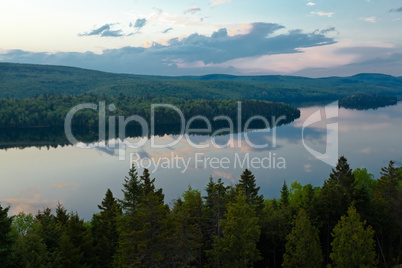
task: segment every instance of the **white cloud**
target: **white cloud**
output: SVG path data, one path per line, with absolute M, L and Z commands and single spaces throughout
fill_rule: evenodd
M 377 22 L 377 18 L 374 16 L 370 17 L 364 18 L 360 18 L 358 19 L 364 21 L 368 22 L 375 23 Z
M 308 6 L 312 6 L 317 5 L 313 2 L 308 2 L 307 4 Z
M 194 8 L 188 8 L 184 10 L 184 14 L 189 14 L 187 13 L 193 14 L 197 12 L 200 12 L 201 10 L 200 8 L 196 7 Z
M 317 11 L 319 12 L 311 11 L 313 12 L 309 12 L 312 14 L 322 16 L 332 17 L 335 13 L 333 12 L 327 12 Z
M 98 55 L 90 52 L 85 53 L 61 52 L 52 54 L 46 53 L 36 53 L 17 50 L 10 51 L 6 54 L 0 54 L 0 60 L 6 61 L 44 64 L 65 65 L 115 72 L 146 74 L 179 74 L 177 68 L 181 68 L 182 73 L 187 74 L 185 69 L 196 72 L 205 67 L 222 68 L 221 64 L 236 59 L 260 57 L 264 55 L 289 54 L 299 54 L 302 48 L 321 46 L 335 43 L 334 39 L 319 33 L 304 33 L 300 30 L 291 30 L 282 34 L 274 35 L 278 30 L 285 28 L 279 24 L 267 23 L 253 23 L 250 29 L 245 26 L 245 31 L 231 36 L 225 27 L 214 32 L 209 36 L 195 33 L 183 38 L 176 37 L 159 42 L 147 43 L 147 47 L 125 47 L 118 49 L 111 49 L 103 50 L 103 53 Z M 208 69 L 211 73 L 219 70 Z
M 231 2 L 233 0 L 210 0 L 209 3 L 213 6 L 221 5 L 222 4 Z

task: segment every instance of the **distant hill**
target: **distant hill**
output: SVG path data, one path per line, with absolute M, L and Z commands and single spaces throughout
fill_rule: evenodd
M 304 77 L 272 75 L 266 76 L 238 76 L 215 74 L 200 76 L 187 76 L 177 77 L 122 74 L 109 73 L 70 67 L 43 65 L 0 63 L 0 98 L 25 98 L 48 94 L 73 95 L 90 94 L 112 96 L 162 97 L 174 97 L 196 99 L 256 99 L 294 103 L 308 101 L 332 100 L 354 94 L 373 94 L 390 95 L 402 97 L 402 77 L 397 77 L 381 74 L 360 74 L 349 77 L 308 78 Z

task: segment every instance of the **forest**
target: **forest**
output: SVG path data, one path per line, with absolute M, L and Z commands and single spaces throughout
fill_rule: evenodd
M 103 95 L 114 97 L 121 95 L 132 97 L 170 97 L 194 99 L 230 99 L 234 100 L 249 99 L 255 99 L 296 104 L 308 101 L 329 101 L 356 94 L 377 94 L 402 97 L 402 78 L 381 74 L 360 74 L 348 77 L 307 78 L 303 77 L 274 75 L 256 76 L 238 76 L 217 74 L 201 76 L 182 76 L 182 77 L 117 74 L 77 68 L 60 66 L 5 63 L 0 63 L 0 98 L 31 98 L 48 94 L 59 94 L 64 96 L 88 94 Z
M 129 97 L 121 95 L 117 97 L 98 96 L 90 94 L 75 96 L 45 95 L 32 98 L 16 99 L 0 99 L 0 128 L 54 127 L 63 127 L 68 113 L 73 107 L 79 104 L 92 103 L 97 105 L 101 102 L 105 102 L 105 113 L 106 119 L 110 116 L 115 116 L 116 118 L 120 116 L 128 117 L 134 115 L 140 116 L 150 123 L 151 111 L 151 104 L 170 104 L 176 106 L 184 115 L 187 120 L 195 116 L 203 116 L 212 122 L 215 116 L 228 116 L 235 123 L 237 120 L 237 101 L 233 100 L 211 100 L 159 97 L 161 98 L 141 97 Z M 274 117 L 279 118 L 281 115 L 287 117 L 281 123 L 288 123 L 300 117 L 300 111 L 296 108 L 288 104 L 271 102 L 259 100 L 244 100 L 240 103 L 242 109 L 241 114 L 244 121 L 255 115 L 263 116 L 268 119 Z M 74 116 L 72 122 L 72 126 L 90 129 L 99 127 L 99 110 L 86 109 L 77 112 Z M 167 108 L 159 108 L 155 110 L 155 126 L 170 125 L 180 125 L 180 119 L 179 115 L 175 110 Z M 115 109 L 111 112 L 109 107 L 112 103 Z M 110 120 L 106 120 L 107 125 Z
M 339 99 L 339 107 L 343 107 L 347 109 L 365 110 L 372 109 L 377 109 L 381 107 L 391 106 L 397 104 L 397 97 L 393 96 L 387 96 L 375 94 L 374 95 L 366 94 L 359 94 L 355 95 L 352 95 Z
M 83 221 L 76 212 L 68 212 L 60 203 L 55 209 L 45 208 L 35 215 L 23 213 L 13 216 L 8 215 L 10 207 L 0 206 L 0 267 L 303 267 L 390 267 L 401 263 L 402 227 L 402 167 L 396 167 L 393 161 L 381 169 L 380 178 L 376 179 L 364 168 L 351 169 L 346 159 L 343 155 L 321 187 L 309 184 L 303 185 L 296 181 L 291 182 L 290 187 L 285 180 L 278 198 L 265 198 L 260 194 L 256 179 L 250 170 L 245 169 L 235 185 L 228 185 L 220 179 L 214 181 L 211 177 L 202 196 L 201 191 L 190 187 L 169 205 L 165 203 L 163 190 L 155 188 L 155 180 L 146 168 L 140 176 L 133 166 L 122 182 L 123 198 L 118 200 L 108 188 L 98 207 L 99 211 L 88 221 Z

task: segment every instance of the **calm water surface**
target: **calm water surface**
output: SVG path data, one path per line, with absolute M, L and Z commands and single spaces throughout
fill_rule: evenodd
M 130 155 L 139 167 L 139 173 L 142 173 L 142 167 L 147 165 L 156 181 L 156 186 L 163 188 L 165 195 L 165 202 L 169 203 L 180 196 L 190 184 L 192 188 L 204 189 L 211 175 L 214 179 L 221 178 L 228 185 L 236 183 L 244 168 L 248 167 L 255 175 L 262 194 L 266 197 L 279 197 L 279 192 L 284 180 L 289 184 L 296 179 L 303 184 L 311 183 L 315 186 L 320 186 L 328 177 L 332 167 L 311 155 L 304 146 L 302 140 L 302 123 L 322 106 L 301 108 L 301 118 L 288 125 L 278 127 L 276 131 L 270 130 L 259 130 L 246 134 L 226 135 L 220 136 L 213 141 L 218 145 L 229 144 L 225 149 L 213 145 L 210 137 L 197 135 L 190 136 L 189 140 L 184 138 L 176 145 L 170 148 L 160 149 L 152 148 L 149 140 L 141 149 L 128 149 L 124 160 L 120 160 L 116 149 L 104 148 L 81 149 L 75 146 L 67 146 L 47 149 L 32 147 L 21 149 L 14 148 L 0 151 L 0 203 L 11 205 L 13 213 L 23 211 L 35 213 L 44 207 L 54 207 L 59 201 L 69 210 L 77 211 L 81 217 L 89 220 L 109 187 L 117 197 L 122 198 L 121 187 L 130 166 Z M 381 168 L 391 160 L 395 161 L 398 166 L 402 165 L 402 104 L 374 110 L 362 111 L 340 109 L 338 117 L 310 125 L 304 132 L 305 145 L 324 153 L 327 142 L 327 123 L 337 123 L 339 127 L 339 155 L 345 155 L 353 169 L 365 167 L 378 178 Z M 156 144 L 167 144 L 178 137 L 177 136 L 155 137 Z M 258 145 L 268 144 L 267 148 L 254 148 L 245 140 Z M 199 145 L 208 145 L 208 148 L 198 149 L 190 146 L 190 142 Z M 154 159 L 154 163 L 146 159 Z

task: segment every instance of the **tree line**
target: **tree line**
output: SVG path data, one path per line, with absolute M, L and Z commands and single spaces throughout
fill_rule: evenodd
M 397 97 L 393 96 L 387 96 L 375 94 L 355 94 L 357 95 L 352 95 L 344 97 L 339 100 L 339 107 L 343 107 L 347 109 L 366 110 L 379 108 L 398 104 L 397 103 Z
M 284 182 L 278 199 L 274 198 L 264 199 L 257 186 L 255 176 L 247 168 L 241 175 L 237 184 L 228 186 L 219 178 L 216 182 L 211 178 L 205 189 L 205 195 L 190 186 L 170 207 L 165 203 L 163 190 L 155 188 L 155 181 L 145 168 L 141 176 L 133 166 L 123 181 L 123 199 L 116 199 L 109 188 L 98 207 L 99 211 L 87 223 L 76 213 L 67 211 L 60 203 L 53 212 L 47 207 L 35 215 L 22 213 L 15 216 L 8 216 L 9 208 L 0 206 L 0 267 L 325 267 L 391 267 L 401 263 L 402 219 L 402 169 L 395 167 L 393 160 L 381 170 L 381 177 L 377 179 L 365 169 L 350 169 L 347 159 L 342 156 L 322 187 L 314 187 L 310 184 L 303 185 L 295 181 L 289 186 Z
M 176 106 L 184 115 L 187 120 L 194 116 L 203 116 L 212 122 L 215 116 L 229 116 L 236 124 L 237 118 L 237 108 L 238 102 L 234 100 L 214 100 L 175 98 L 163 97 L 159 98 L 143 97 L 129 97 L 122 95 L 114 97 L 101 96 L 90 94 L 75 96 L 66 96 L 49 94 L 46 95 L 23 99 L 13 98 L 0 99 L 0 128 L 54 127 L 63 127 L 67 115 L 70 110 L 77 105 L 87 103 L 98 105 L 98 109 L 84 109 L 77 111 L 72 120 L 72 125 L 77 127 L 86 128 L 99 128 L 99 122 L 100 102 L 104 102 L 105 106 L 106 125 L 109 125 L 109 116 L 115 116 L 117 121 L 119 116 L 130 117 L 128 116 L 137 115 L 143 117 L 149 124 L 151 115 L 151 104 L 170 104 Z M 273 115 L 277 118 L 284 115 L 286 119 L 281 121 L 282 124 L 291 122 L 295 119 L 300 117 L 300 111 L 296 108 L 288 104 L 254 100 L 242 100 L 242 122 L 255 115 L 260 115 L 266 117 L 269 121 Z M 180 125 L 180 117 L 177 111 L 170 108 L 159 107 L 155 109 L 155 125 Z M 114 105 L 112 110 L 109 105 Z
M 353 94 L 375 94 L 401 96 L 402 92 L 402 78 L 379 74 L 361 74 L 349 77 L 305 78 L 307 77 L 273 75 L 257 76 L 239 76 L 215 74 L 200 76 L 188 76 L 180 77 L 119 74 L 62 66 L 4 63 L 0 61 L 0 98 L 30 98 L 47 94 L 76 95 L 89 94 L 104 95 L 116 97 L 120 94 L 133 97 L 169 97 L 199 99 L 255 99 L 293 103 L 335 100 Z

